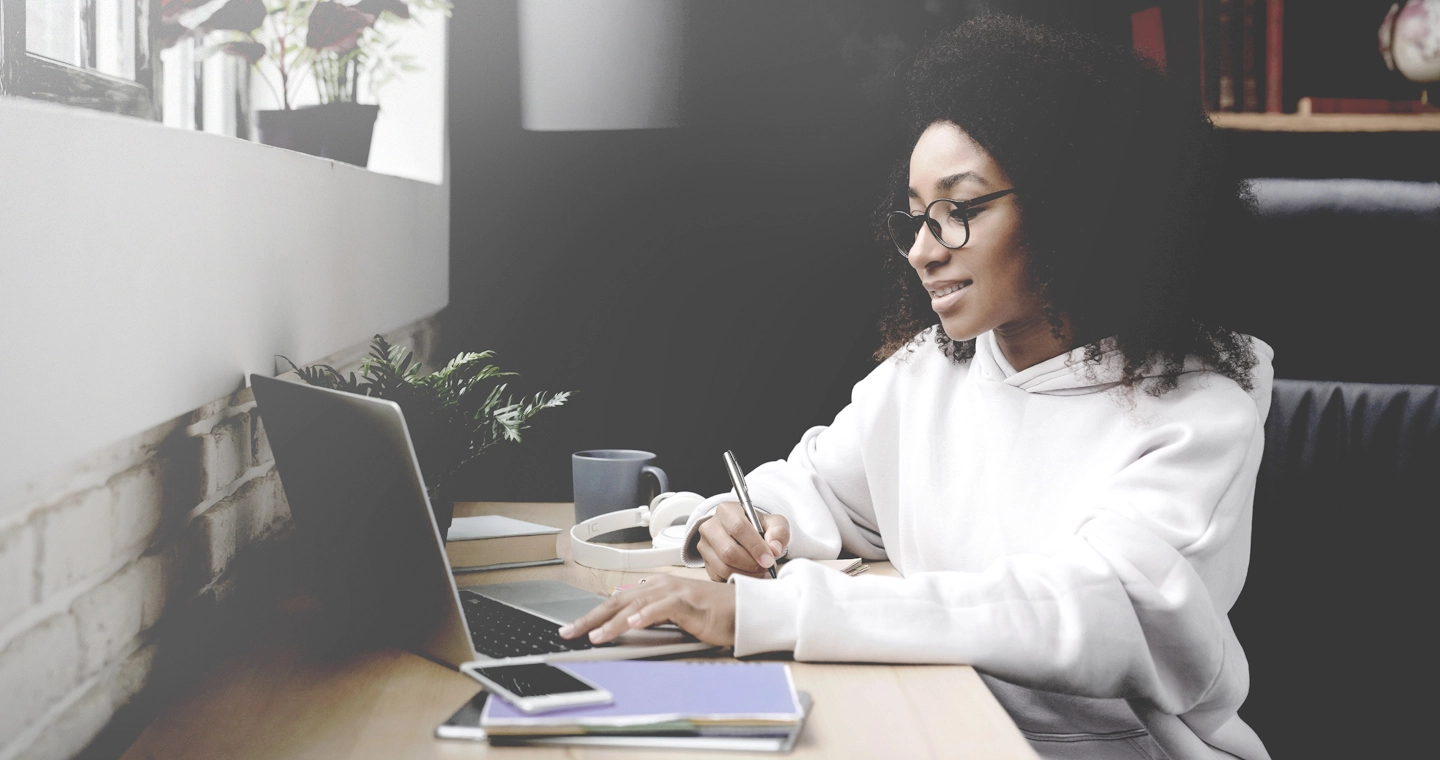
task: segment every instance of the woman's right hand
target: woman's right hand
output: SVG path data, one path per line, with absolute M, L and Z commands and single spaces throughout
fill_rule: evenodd
M 766 530 L 764 538 L 756 531 L 738 502 L 724 502 L 719 504 L 712 516 L 701 524 L 698 530 L 700 538 L 697 548 L 704 560 L 707 572 L 713 581 L 726 581 L 733 573 L 759 578 L 769 577 L 768 569 L 775 564 L 776 559 L 784 555 L 790 539 L 789 521 L 783 516 L 756 512 Z

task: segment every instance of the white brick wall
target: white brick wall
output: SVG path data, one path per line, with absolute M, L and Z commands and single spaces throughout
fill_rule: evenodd
M 248 388 L 92 455 L 48 487 L 55 495 L 0 513 L 0 617 L 0 760 L 65 760 L 90 747 L 88 754 L 119 755 L 133 735 L 111 724 L 117 712 L 140 704 L 152 712 L 176 691 L 178 685 L 154 680 L 162 670 L 192 677 L 198 667 L 173 667 L 198 654 L 214 656 L 209 638 L 219 615 L 241 595 L 264 593 L 273 574 L 265 566 L 275 535 L 289 531 L 290 513 L 255 404 Z M 433 317 L 386 336 L 410 347 L 432 368 L 437 323 Z M 358 347 L 321 361 L 349 371 L 366 352 Z M 149 701 L 133 702 L 150 685 L 159 695 Z M 120 744 L 91 747 L 98 738 Z
M 0 680 L 5 686 L 0 692 L 0 737 L 12 737 L 31 724 L 65 696 L 77 684 L 80 662 L 78 638 L 74 618 L 66 612 L 51 617 L 21 634 L 0 651 Z
M 118 474 L 108 484 L 111 490 L 112 510 L 110 530 L 112 545 L 121 552 L 137 548 L 142 549 L 150 543 L 162 525 L 165 515 L 165 489 L 167 469 L 175 466 L 169 459 L 152 459 Z
M 75 619 L 81 654 L 80 676 L 85 679 L 98 672 L 107 664 L 115 661 L 131 647 L 142 628 L 142 612 L 145 595 L 144 578 L 137 563 L 132 563 L 78 598 L 70 609 Z
M 251 461 L 257 465 L 269 463 L 274 458 L 264 431 L 263 423 L 259 415 L 253 415 L 252 420 L 252 446 Z
M 77 699 L 69 703 L 39 735 L 35 741 L 19 756 L 28 760 L 48 760 L 55 758 L 71 757 L 85 748 L 89 742 L 106 724 L 116 709 L 106 684 L 98 680 L 82 687 Z
M 4 628 L 9 622 L 33 603 L 37 595 L 35 580 L 36 576 L 36 561 L 38 550 L 38 535 L 32 524 L 28 522 L 0 532 L 0 582 L 0 618 L 0 629 Z
M 205 497 L 211 496 L 241 477 L 250 466 L 250 455 L 252 444 L 249 425 L 249 414 L 247 412 L 216 421 L 208 433 L 201 434 L 201 480 Z
M 136 569 L 141 576 L 144 593 L 141 600 L 141 610 L 142 630 L 148 629 L 157 623 L 169 600 L 173 598 L 184 598 L 201 588 L 208 579 L 195 570 L 191 557 L 195 553 L 188 542 L 176 542 L 141 556 L 136 562 Z
M 102 487 L 87 490 L 44 512 L 40 517 L 41 549 L 39 558 L 41 599 L 49 598 L 100 570 L 111 559 L 111 493 Z

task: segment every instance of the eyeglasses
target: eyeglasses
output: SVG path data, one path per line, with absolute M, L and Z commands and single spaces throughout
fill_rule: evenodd
M 948 249 L 958 249 L 967 244 L 970 236 L 969 220 L 974 214 L 974 207 L 1016 192 L 1016 187 L 966 200 L 940 199 L 930 202 L 922 213 L 916 214 L 898 210 L 890 213 L 887 218 L 887 227 L 890 238 L 896 246 L 901 256 L 908 258 L 909 252 L 914 245 L 922 225 L 928 227 L 935 239 Z

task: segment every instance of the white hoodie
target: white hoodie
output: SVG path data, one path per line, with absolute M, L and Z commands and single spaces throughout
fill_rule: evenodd
M 1252 391 L 1191 361 L 1174 389 L 1156 398 L 1140 390 L 1126 396 L 1115 386 L 1124 359 L 1114 350 L 1095 363 L 1083 362 L 1083 348 L 1015 373 L 988 332 L 979 337 L 973 360 L 957 364 L 941 353 L 928 331 L 913 352 L 902 349 L 861 380 L 831 425 L 808 429 L 787 460 L 765 463 L 746 476 L 756 507 L 784 515 L 791 521 L 790 558 L 834 559 L 842 549 L 865 559 L 889 559 L 904 578 L 851 577 L 803 560 L 786 563 L 777 580 L 737 577 L 736 656 L 792 649 L 797 660 L 969 664 L 975 666 L 1033 743 L 1093 741 L 1090 756 L 1118 755 L 1147 731 L 1172 759 L 1226 757 L 1217 748 L 1249 760 L 1268 758 L 1262 742 L 1235 714 L 1248 692 L 1248 664 L 1226 616 L 1245 580 L 1250 544 L 1251 509 L 1272 385 L 1271 348 L 1257 339 Z M 698 525 L 731 493 L 709 498 L 690 518 L 686 563 L 703 564 L 694 550 Z

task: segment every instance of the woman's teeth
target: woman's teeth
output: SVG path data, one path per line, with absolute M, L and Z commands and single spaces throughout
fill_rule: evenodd
M 931 292 L 932 297 L 939 298 L 950 294 L 956 292 L 969 285 L 969 282 L 955 285 L 943 289 L 932 291 Z

